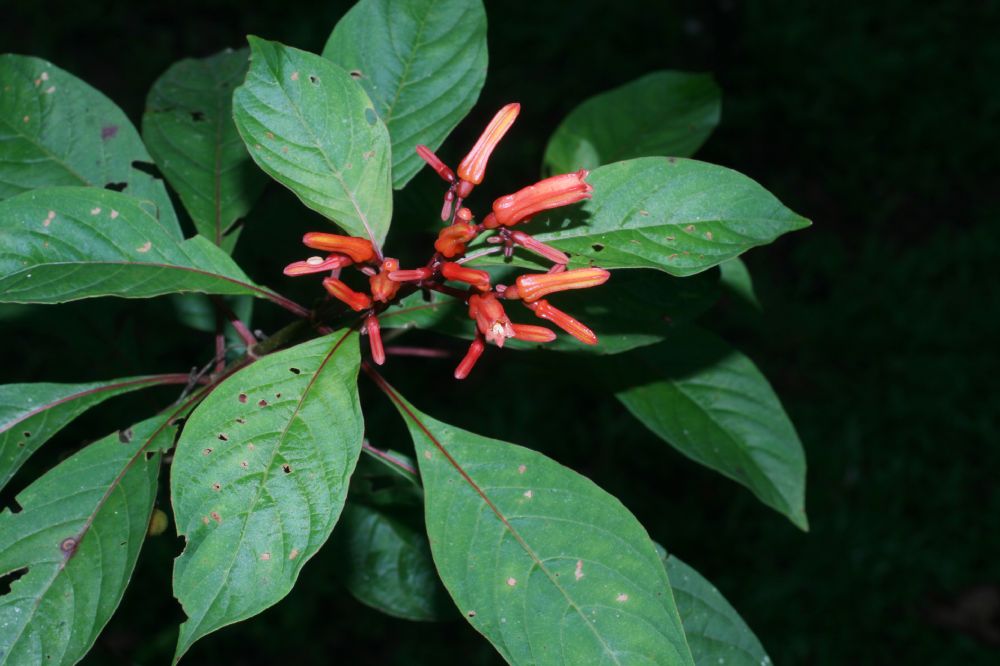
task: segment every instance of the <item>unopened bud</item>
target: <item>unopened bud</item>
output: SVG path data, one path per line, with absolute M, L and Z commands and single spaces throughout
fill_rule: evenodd
M 512 240 L 519 245 L 555 263 L 564 265 L 569 262 L 569 256 L 557 249 L 540 241 L 529 235 L 523 232 L 516 230 L 510 233 Z
M 520 108 L 519 103 L 511 103 L 500 109 L 490 122 L 469 153 L 458 166 L 458 178 L 475 185 L 480 184 L 484 178 L 486 165 L 494 149 L 509 129 L 518 115 Z M 468 195 L 458 194 L 463 198 Z
M 352 237 L 319 232 L 309 232 L 304 235 L 303 242 L 306 246 L 316 249 L 348 255 L 355 263 L 365 263 L 375 258 L 376 252 L 370 241 L 359 237 Z
M 459 380 L 466 378 L 484 351 L 485 345 L 481 336 L 478 334 L 471 344 L 465 356 L 456 368 L 454 372 L 454 377 Z
M 354 311 L 361 311 L 371 306 L 371 298 L 367 295 L 353 290 L 342 281 L 333 277 L 324 279 L 323 285 L 330 295 L 343 302 Z
M 520 298 L 529 303 L 537 300 L 549 294 L 566 290 L 587 288 L 600 285 L 607 281 L 610 276 L 608 271 L 598 268 L 585 268 L 553 273 L 520 275 L 517 279 L 516 284 Z
M 378 318 L 373 314 L 367 317 L 365 323 L 366 330 L 368 337 L 373 361 L 378 365 L 383 365 L 385 361 L 385 354 L 380 332 L 380 328 Z
M 557 326 L 582 342 L 589 345 L 597 344 L 598 340 L 593 331 L 566 313 L 559 310 L 544 300 L 540 300 L 528 305 L 538 317 L 550 321 Z
M 515 193 L 501 197 L 495 200 L 492 206 L 498 225 L 511 226 L 527 219 L 542 211 L 571 204 L 590 197 L 593 189 L 585 180 L 588 173 L 585 169 L 572 173 L 559 175 L 544 179 Z
M 348 256 L 341 254 L 331 254 L 325 259 L 317 256 L 311 257 L 303 261 L 294 262 L 288 265 L 284 268 L 283 273 L 288 276 L 296 276 L 315 273 L 325 272 L 342 268 L 354 264 L 353 260 Z
M 416 145 L 416 151 L 421 158 L 444 180 L 450 183 L 455 181 L 455 176 L 452 170 L 440 160 L 436 154 L 424 145 Z
M 482 291 L 490 291 L 490 275 L 485 271 L 469 268 L 453 262 L 445 262 L 441 264 L 441 272 L 442 276 L 449 280 L 464 282 L 473 286 Z
M 512 324 L 515 333 L 514 338 L 527 342 L 534 342 L 545 343 L 554 341 L 556 338 L 556 334 L 548 328 L 533 325 L 519 324 Z

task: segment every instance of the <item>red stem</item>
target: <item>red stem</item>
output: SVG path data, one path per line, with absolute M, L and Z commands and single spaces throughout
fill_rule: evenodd
M 373 447 L 365 439 L 362 443 L 362 448 L 365 452 L 407 472 L 416 476 L 418 473 L 416 469 L 403 461 L 386 452 Z
M 452 356 L 452 352 L 442 349 L 408 346 L 385 346 L 386 355 L 419 357 L 426 358 L 448 358 Z

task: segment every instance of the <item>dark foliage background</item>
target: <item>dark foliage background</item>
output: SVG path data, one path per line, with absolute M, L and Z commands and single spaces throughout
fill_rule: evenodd
M 461 390 L 450 380 L 451 362 L 392 360 L 386 374 L 427 411 L 479 432 L 537 448 L 580 471 L 620 497 L 658 539 L 713 580 L 757 632 L 777 664 L 996 664 L 1000 659 L 1000 494 L 998 317 L 1000 92 L 1000 5 L 989 1 L 800 3 L 736 0 L 645 2 L 488 0 L 491 69 L 480 105 L 441 151 L 453 163 L 499 104 L 518 99 L 525 112 L 493 162 L 485 200 L 537 176 L 545 141 L 560 119 L 582 99 L 658 68 L 713 71 L 724 90 L 723 122 L 699 157 L 748 173 L 816 225 L 747 256 L 764 309 L 762 317 L 725 302 L 710 315 L 711 323 L 765 369 L 799 429 L 809 459 L 810 534 L 800 533 L 740 488 L 682 458 L 645 431 L 570 358 L 536 354 L 493 354 Z M 152 81 L 176 60 L 242 45 L 249 32 L 318 52 L 348 2 L 203 0 L 160 3 L 97 0 L 90 2 L 0 2 L 0 50 L 44 56 L 86 80 L 119 103 L 137 124 Z M 421 625 L 392 620 L 356 603 L 341 587 L 328 548 L 306 567 L 295 591 L 276 608 L 196 644 L 188 663 L 494 664 L 499 657 L 462 622 Z M 59 306 L 0 309 L 1 381 L 81 381 L 157 371 L 183 371 L 211 356 L 210 335 L 173 329 L 170 298 L 144 302 L 104 300 Z M 148 542 L 122 606 L 85 664 L 167 663 L 182 613 L 170 593 L 171 560 L 182 544 L 166 535 Z M 296 243 L 302 231 L 324 225 L 278 186 L 272 186 L 249 218 L 237 255 L 252 276 L 309 302 L 317 285 L 281 277 L 279 267 L 302 254 Z M 13 492 L 79 446 L 148 413 L 174 396 L 167 390 L 119 399 L 87 415 L 49 444 L 15 480 Z M 374 443 L 404 449 L 411 445 L 390 407 L 363 382 L 370 433 Z M 391 242 L 404 247 L 436 212 L 405 205 Z M 259 304 L 253 325 L 271 332 L 284 321 L 281 311 Z

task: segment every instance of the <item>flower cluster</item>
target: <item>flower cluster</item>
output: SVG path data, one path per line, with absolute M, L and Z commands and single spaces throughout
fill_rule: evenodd
M 477 223 L 470 209 L 462 203 L 483 180 L 490 155 L 519 114 L 520 104 L 507 104 L 496 114 L 455 173 L 425 146 L 417 146 L 417 152 L 448 185 L 440 217 L 445 223 L 434 244 L 434 254 L 424 267 L 401 270 L 398 260 L 384 256 L 368 239 L 316 232 L 304 234 L 303 244 L 327 254 L 289 264 L 284 271 L 289 276 L 330 272 L 322 284 L 330 295 L 362 315 L 374 362 L 380 365 L 386 360 L 377 316 L 394 301 L 402 288 L 432 290 L 462 299 L 468 306 L 468 315 L 475 323 L 475 338 L 453 375 L 458 379 L 466 378 L 489 342 L 502 348 L 508 338 L 541 343 L 554 341 L 556 333 L 543 326 L 513 323 L 508 317 L 502 301 L 519 301 L 530 311 L 586 344 L 597 344 L 597 337 L 588 327 L 550 304 L 544 297 L 561 291 L 593 287 L 605 283 L 611 274 L 602 268 L 567 269 L 568 255 L 516 228 L 544 210 L 572 204 L 591 197 L 593 188 L 586 182 L 587 170 L 554 176 L 495 200 L 490 211 Z M 553 263 L 548 272 L 521 274 L 512 285 L 492 284 L 490 273 L 464 266 L 468 245 L 484 233 L 486 242 L 499 245 L 508 258 L 517 245 Z M 339 278 L 341 270 L 352 265 L 368 277 L 368 293 L 354 290 Z M 462 290 L 448 283 L 462 283 Z

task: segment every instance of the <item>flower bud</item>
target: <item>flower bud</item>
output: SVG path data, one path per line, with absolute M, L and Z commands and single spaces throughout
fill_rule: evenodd
M 288 265 L 284 268 L 283 273 L 288 276 L 296 276 L 315 273 L 325 272 L 342 268 L 352 265 L 355 262 L 349 257 L 342 254 L 331 254 L 325 259 L 317 256 L 311 257 L 303 261 L 294 262 Z
M 459 264 L 451 262 L 445 262 L 441 264 L 441 274 L 448 280 L 464 282 L 473 286 L 482 291 L 490 291 L 490 275 L 485 271 L 465 267 Z
M 533 325 L 517 324 L 512 324 L 515 333 L 514 338 L 527 342 L 534 342 L 545 343 L 554 341 L 556 338 L 556 334 L 548 328 Z
M 362 263 L 370 261 L 375 258 L 376 252 L 370 241 L 359 237 L 352 237 L 319 232 L 309 232 L 304 235 L 303 242 L 306 246 L 324 251 L 341 253 L 348 256 L 356 263 Z
M 373 313 L 366 318 L 365 325 L 368 336 L 373 361 L 378 365 L 383 365 L 385 361 L 385 354 L 380 332 L 380 326 L 377 318 Z
M 566 290 L 587 288 L 600 285 L 607 281 L 610 276 L 608 271 L 598 268 L 584 268 L 554 273 L 536 274 L 527 274 L 519 276 L 516 281 L 517 292 L 521 299 L 529 303 L 537 300 L 549 294 Z
M 559 175 L 544 179 L 515 193 L 498 198 L 493 203 L 493 212 L 499 225 L 510 226 L 529 218 L 542 211 L 571 204 L 590 197 L 593 189 L 585 180 L 589 172 L 581 169 L 577 172 Z
M 428 279 L 433 275 L 431 269 L 424 267 L 422 268 L 406 270 L 397 270 L 393 271 L 388 274 L 389 279 L 395 282 L 417 282 Z
M 464 254 L 468 243 L 477 235 L 476 225 L 464 222 L 457 222 L 442 229 L 439 233 L 438 238 L 434 244 L 435 249 L 447 258 L 452 258 Z
M 338 279 L 330 277 L 323 280 L 323 287 L 335 298 L 343 302 L 354 311 L 361 311 L 371 306 L 371 298 L 367 295 L 353 290 L 343 282 Z
M 513 242 L 557 264 L 566 265 L 569 261 L 569 256 L 557 249 L 538 240 L 523 232 L 515 230 L 511 234 L 511 238 Z
M 466 378 L 484 351 L 485 345 L 481 336 L 477 334 L 464 358 L 456 368 L 454 372 L 454 378 L 460 380 Z
M 421 158 L 445 181 L 451 183 L 455 181 L 455 176 L 452 170 L 440 160 L 436 154 L 424 145 L 416 145 L 416 151 Z
M 539 318 L 546 319 L 582 342 L 589 345 L 597 344 L 598 340 L 596 335 L 587 327 L 566 313 L 559 310 L 543 299 L 527 305 Z
M 460 179 L 474 185 L 480 184 L 484 178 L 486 165 L 495 147 L 509 129 L 518 115 L 520 108 L 519 103 L 512 103 L 505 106 L 497 112 L 467 156 L 463 159 L 458 168 L 458 175 Z M 465 198 L 468 194 L 459 193 L 460 198 Z

